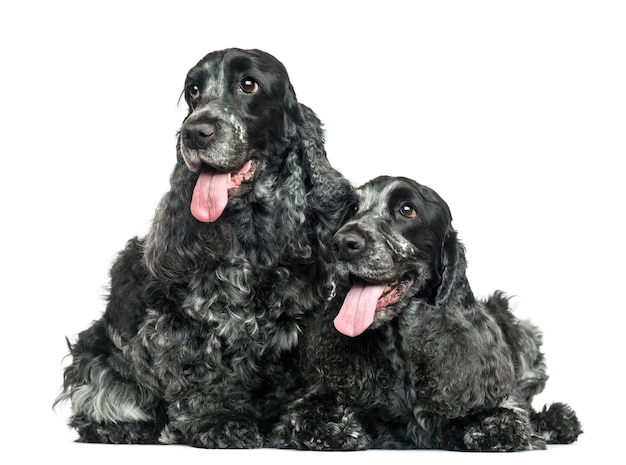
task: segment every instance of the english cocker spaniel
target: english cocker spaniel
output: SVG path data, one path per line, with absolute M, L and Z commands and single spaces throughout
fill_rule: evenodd
M 331 239 L 354 196 L 352 187 L 327 161 L 321 123 L 311 109 L 298 102 L 285 68 L 275 57 L 258 50 L 227 49 L 208 54 L 188 72 L 183 94 L 189 110 L 178 135 L 176 164 L 171 177 L 171 189 L 162 197 L 147 237 L 130 240 L 113 265 L 106 312 L 70 344 L 71 362 L 64 371 L 64 389 L 57 401 L 70 400 L 72 412 L 69 424 L 78 431 L 79 441 L 114 443 L 179 443 L 208 448 L 247 448 L 264 446 L 264 437 L 300 381 L 296 356 L 303 326 L 312 310 L 325 304 L 331 289 L 329 271 Z
M 436 192 L 407 178 L 378 177 L 358 189 L 358 211 L 334 236 L 333 247 L 336 258 L 337 293 L 309 333 L 305 351 L 309 365 L 309 382 L 312 386 L 304 396 L 294 402 L 275 430 L 274 446 L 290 448 L 348 450 L 371 448 L 433 448 L 482 451 L 509 451 L 544 448 L 546 443 L 573 443 L 582 431 L 574 412 L 566 404 L 556 403 L 536 413 L 531 404 L 534 396 L 543 389 L 547 378 L 539 330 L 527 321 L 520 321 L 509 310 L 508 298 L 498 291 L 485 302 L 475 299 L 467 279 L 464 249 L 452 227 L 449 208 Z

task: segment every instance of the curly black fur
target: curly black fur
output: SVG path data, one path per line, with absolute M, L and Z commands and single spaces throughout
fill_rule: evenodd
M 544 448 L 546 442 L 573 442 L 582 431 L 573 410 L 561 403 L 537 413 L 531 407 L 533 396 L 542 390 L 547 379 L 544 357 L 540 351 L 541 333 L 531 323 L 519 320 L 510 312 L 508 298 L 498 291 L 483 303 L 475 298 L 466 277 L 465 251 L 451 225 L 451 214 L 445 202 L 432 190 L 406 178 L 378 177 L 358 189 L 358 212 L 336 233 L 333 244 L 336 258 L 337 293 L 308 333 L 305 348 L 310 388 L 291 406 L 275 429 L 273 444 L 280 447 L 345 450 L 372 448 L 439 448 L 457 450 L 509 451 Z
M 64 372 L 64 390 L 57 401 L 72 401 L 70 425 L 78 431 L 80 441 L 120 443 L 182 443 L 200 447 L 256 447 L 264 445 L 264 436 L 299 385 L 297 351 L 304 322 L 313 309 L 323 306 L 330 292 L 330 244 L 348 206 L 354 201 L 352 187 L 327 161 L 320 121 L 308 107 L 298 103 L 284 66 L 272 56 L 257 50 L 230 49 L 207 54 L 187 75 L 184 95 L 190 109 L 178 136 L 177 161 L 171 177 L 171 189 L 161 200 L 147 238 L 130 240 L 112 267 L 110 292 L 105 314 L 70 344 L 71 363 Z

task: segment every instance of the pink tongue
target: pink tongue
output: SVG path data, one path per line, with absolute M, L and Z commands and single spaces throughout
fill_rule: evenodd
M 220 173 L 204 171 L 200 175 L 194 189 L 191 204 L 191 214 L 198 220 L 204 222 L 213 222 L 222 214 L 228 202 L 228 173 Z
M 352 337 L 357 336 L 366 330 L 373 323 L 377 302 L 385 289 L 386 284 L 375 285 L 371 284 L 360 283 L 354 285 L 348 293 L 340 310 L 334 321 L 335 328 L 343 334 Z

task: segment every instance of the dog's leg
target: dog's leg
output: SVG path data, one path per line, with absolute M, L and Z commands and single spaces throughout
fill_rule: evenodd
M 140 347 L 134 349 L 145 351 L 146 355 L 138 358 L 149 361 L 145 368 L 152 378 L 157 380 L 167 406 L 168 422 L 159 440 L 164 443 L 182 443 L 202 448 L 257 448 L 263 446 L 263 436 L 258 425 L 264 418 L 259 405 L 263 401 L 253 396 L 257 381 L 249 376 L 254 370 L 258 361 L 250 357 L 235 357 L 222 349 L 220 337 L 210 337 L 212 328 L 196 323 L 190 324 L 184 315 L 149 310 L 139 330 Z M 271 365 L 268 361 L 264 366 L 267 373 L 272 373 Z M 215 363 L 215 354 L 220 354 L 222 363 Z
M 165 422 L 165 408 L 156 393 L 154 380 L 147 380 L 146 384 L 139 380 L 138 373 L 146 370 L 137 370 L 137 364 L 143 362 L 133 352 L 131 345 L 136 335 L 137 326 L 145 314 L 145 305 L 141 296 L 146 273 L 142 258 L 142 242 L 135 238 L 130 240 L 124 250 L 120 253 L 111 270 L 111 287 L 105 314 L 89 328 L 81 333 L 75 343 L 69 345 L 72 362 L 64 371 L 64 388 L 56 403 L 63 401 L 71 401 L 72 413 L 69 424 L 79 432 L 79 441 L 113 443 L 155 443 Z
M 198 392 L 194 395 L 189 393 L 184 394 L 180 400 L 170 403 L 168 410 L 169 421 L 160 437 L 160 442 L 168 444 L 177 443 L 182 443 L 201 448 L 229 448 L 246 449 L 263 447 L 264 443 L 254 412 L 237 411 L 234 407 L 225 411 L 223 392 L 218 395 L 217 393 Z M 254 404 L 250 399 L 245 402 L 240 402 L 241 406 Z M 216 398 L 216 403 L 210 400 Z
M 72 428 L 75 428 L 79 435 L 78 442 L 121 444 L 158 444 L 159 435 L 161 434 L 162 424 L 155 421 L 130 421 L 113 423 L 96 421 L 87 414 L 77 413 L 71 416 L 69 424 Z
M 77 430 L 80 442 L 125 443 L 156 443 L 164 422 L 164 410 L 156 395 L 141 387 L 129 377 L 122 375 L 128 365 L 121 351 L 116 349 L 108 336 L 103 320 L 99 320 L 90 328 L 82 333 L 76 343 L 70 347 L 73 361 L 65 370 L 64 390 L 57 402 L 67 400 L 71 402 L 72 414 L 68 424 Z

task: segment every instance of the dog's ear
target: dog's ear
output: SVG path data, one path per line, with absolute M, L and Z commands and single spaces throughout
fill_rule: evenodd
M 301 114 L 301 105 L 297 100 L 295 91 L 291 83 L 287 80 L 287 87 L 286 87 L 283 99 L 284 119 L 284 126 L 286 134 L 285 136 L 287 140 L 292 141 L 298 137 L 298 129 L 302 122 L 303 118 Z
M 325 149 L 325 137 L 321 121 L 309 107 L 298 102 L 293 87 L 289 84 L 284 96 L 285 122 L 286 133 L 293 146 L 297 147 L 305 173 L 305 180 L 311 191 L 309 195 L 310 199 L 319 210 L 331 211 L 337 209 L 338 203 L 347 196 L 352 201 L 354 197 L 354 190 L 348 181 L 329 163 Z
M 442 306 L 446 305 L 451 299 L 465 298 L 467 296 L 459 294 L 466 294 L 472 295 L 466 278 L 466 268 L 465 249 L 458 239 L 456 231 L 449 225 L 444 235 L 443 244 L 441 252 L 441 280 L 435 298 L 435 305 Z M 471 298 L 473 301 L 473 294 Z
M 325 261 L 330 261 L 332 256 L 330 247 L 333 235 L 340 228 L 348 214 L 357 202 L 355 189 L 346 178 L 329 163 L 325 150 L 321 144 L 323 139 L 315 139 L 317 143 L 306 146 L 303 151 L 303 164 L 310 183 L 310 191 L 307 197 L 307 203 L 312 214 L 317 217 L 316 233 L 320 246 L 320 252 Z M 316 116 L 307 107 L 305 114 L 309 120 L 317 120 Z M 308 124 L 305 119 L 305 129 Z
M 330 261 L 330 246 L 334 232 L 339 228 L 347 211 L 356 203 L 356 194 L 350 183 L 329 163 L 324 145 L 325 139 L 321 121 L 311 109 L 297 101 L 293 90 L 290 85 L 284 97 L 286 131 L 296 152 L 289 155 L 287 162 L 289 164 L 289 157 L 293 157 L 292 170 L 301 169 L 301 193 L 297 189 L 284 192 L 284 197 L 289 199 L 294 204 L 292 212 L 284 212 L 283 215 L 299 215 L 306 211 L 307 217 L 312 220 L 320 248 L 318 252 L 325 261 Z
M 456 280 L 457 267 L 459 256 L 458 252 L 457 235 L 456 231 L 449 227 L 445 232 L 440 261 L 441 267 L 441 279 L 439 287 L 436 294 L 436 305 L 440 306 L 446 302 L 449 298 L 450 294 L 454 288 L 454 284 Z
M 431 302 L 438 306 L 444 306 L 454 294 L 467 287 L 465 273 L 466 265 L 464 248 L 458 239 L 457 233 L 452 226 L 452 215 L 448 205 L 438 193 L 429 187 L 421 185 L 415 182 L 416 187 L 424 203 L 427 222 L 438 237 L 441 246 L 439 254 L 432 257 L 436 272 L 439 276 L 434 295 L 431 294 Z

